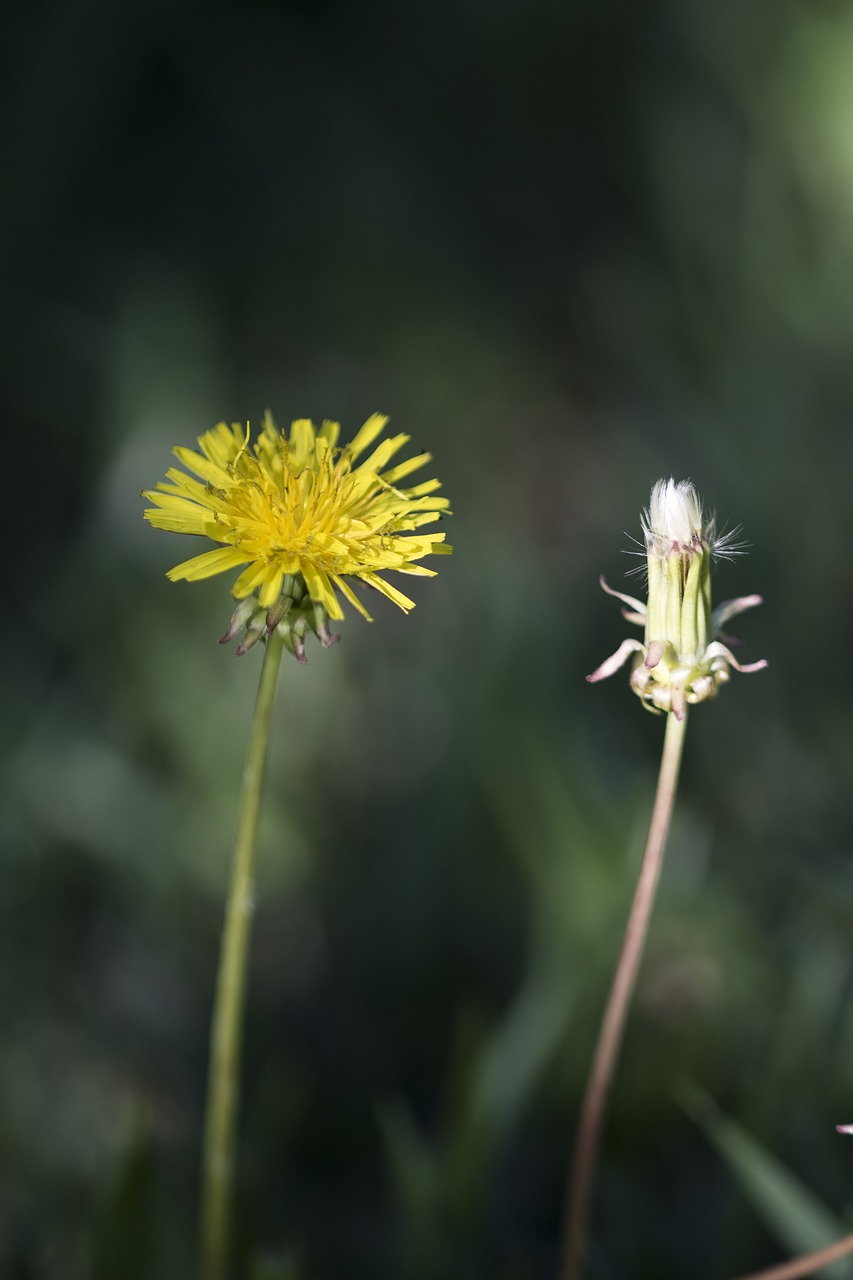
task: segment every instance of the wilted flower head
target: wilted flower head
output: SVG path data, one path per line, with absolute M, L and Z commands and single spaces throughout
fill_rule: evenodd
M 356 462 L 383 432 L 388 418 L 372 414 L 348 446 L 338 448 L 339 424 L 326 421 L 318 431 L 308 419 L 293 421 L 289 435 L 279 431 L 268 411 L 260 435 L 250 450 L 248 426 L 220 424 L 199 438 L 199 452 L 179 446 L 172 451 L 195 477 L 172 467 L 165 480 L 143 495 L 156 505 L 143 513 L 154 527 L 206 536 L 219 545 L 176 566 L 167 574 L 170 579 L 200 580 L 235 568 L 244 568 L 231 591 L 240 602 L 222 642 L 247 629 L 237 653 L 243 653 L 264 634 L 278 629 L 290 649 L 304 661 L 304 636 L 311 626 L 326 647 L 338 638 L 329 632 L 327 621 L 344 617 L 337 591 L 370 622 L 370 615 L 348 580 L 361 579 L 407 612 L 415 603 L 380 576 L 387 570 L 433 577 L 435 572 L 416 563 L 431 553 L 449 553 L 444 533 L 421 534 L 417 531 L 441 518 L 449 500 L 433 496 L 441 483 L 433 479 L 405 489 L 399 483 L 431 459 L 423 452 L 389 469 L 388 462 L 411 438 L 403 433 L 381 441 L 363 461 Z
M 713 555 L 731 556 L 739 552 L 732 535 L 716 536 L 713 519 L 706 519 L 698 496 L 690 481 L 659 480 L 653 487 L 649 506 L 641 518 L 648 574 L 647 604 L 611 589 L 601 577 L 602 589 L 624 602 L 623 617 L 645 627 L 645 644 L 630 638 L 587 679 L 594 682 L 615 673 L 632 654 L 636 655 L 630 685 L 652 711 L 671 711 L 682 720 L 686 705 L 714 698 L 720 685 L 729 680 L 731 667 L 741 672 L 758 671 L 767 665 L 765 660 L 743 665 L 736 660 L 721 629 L 728 619 L 762 602 L 760 596 L 750 595 L 723 603 L 711 612 L 710 562 Z

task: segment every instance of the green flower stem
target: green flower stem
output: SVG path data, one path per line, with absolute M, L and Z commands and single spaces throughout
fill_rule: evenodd
M 583 1262 L 589 1201 L 598 1152 L 605 1108 L 646 937 L 675 799 L 687 717 L 679 721 L 673 713 L 668 713 L 657 791 L 635 895 L 626 927 L 622 949 L 605 1011 L 583 1102 L 571 1173 L 565 1200 L 562 1280 L 578 1280 Z
M 853 1253 L 853 1233 L 828 1246 L 807 1255 L 803 1255 L 788 1262 L 742 1277 L 741 1280 L 798 1280 L 815 1274 L 831 1263 Z
M 202 1168 L 200 1266 L 200 1280 L 225 1280 L 229 1249 L 238 1088 L 248 950 L 254 904 L 254 869 L 259 815 L 276 685 L 283 645 L 276 633 L 267 637 L 252 730 L 243 777 L 237 834 L 225 915 L 211 1029 L 211 1043 Z

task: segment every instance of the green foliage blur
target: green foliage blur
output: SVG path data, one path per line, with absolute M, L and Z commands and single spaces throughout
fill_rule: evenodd
M 164 476 L 172 448 L 225 421 L 336 417 L 349 435 L 375 410 L 430 451 L 456 511 L 447 528 L 456 551 L 433 581 L 409 579 L 419 606 L 408 619 L 379 599 L 371 627 L 349 610 L 340 646 L 283 667 L 264 815 L 244 1065 L 235 1277 L 274 1280 L 545 1280 L 556 1274 L 561 1201 L 580 1097 L 638 866 L 663 732 L 618 676 L 595 688 L 583 680 L 631 630 L 596 578 L 631 592 L 639 512 L 658 476 L 690 477 L 724 526 L 742 525 L 750 554 L 716 570 L 716 599 L 761 591 L 766 605 L 742 620 L 743 658 L 771 663 L 693 714 L 666 868 L 610 1112 L 596 1197 L 590 1276 L 605 1280 L 712 1280 L 776 1261 L 785 1251 L 677 1095 L 692 1080 L 841 1218 L 853 1205 L 853 1147 L 833 1126 L 853 1118 L 853 691 L 847 523 L 853 511 L 853 5 L 839 1 L 437 0 L 422 2 L 46 0 L 7 7 L 0 49 L 0 284 L 7 591 L 4 636 L 0 835 L 0 1275 L 9 1280 L 179 1280 L 193 1274 L 198 1160 L 210 1005 L 242 763 L 261 658 L 216 647 L 231 609 L 227 580 L 171 585 L 163 576 L 192 546 L 143 525 L 140 491 Z

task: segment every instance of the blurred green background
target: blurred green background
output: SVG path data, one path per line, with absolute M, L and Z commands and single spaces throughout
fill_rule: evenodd
M 853 1204 L 853 1147 L 833 1126 L 853 1119 L 853 926 L 850 535 L 853 433 L 853 5 L 839 2 L 446 0 L 425 4 L 50 0 L 7 6 L 2 43 L 0 264 L 7 573 L 0 826 L 0 1275 L 18 1280 L 176 1280 L 191 1274 L 207 1026 L 240 775 L 261 658 L 216 647 L 231 608 L 227 579 L 172 586 L 163 574 L 192 548 L 143 524 L 140 491 L 164 475 L 170 451 L 220 421 L 336 417 L 349 435 L 376 409 L 430 450 L 456 513 L 447 529 L 457 550 L 434 581 L 413 581 L 418 607 L 408 619 L 379 599 L 373 627 L 349 610 L 340 646 L 283 668 L 265 809 L 247 1027 L 236 1275 L 307 1280 L 544 1280 L 555 1275 L 561 1198 L 579 1100 L 643 845 L 663 731 L 618 677 L 594 688 L 582 679 L 630 632 L 596 577 L 626 589 L 627 550 L 655 478 L 690 476 L 725 526 L 743 525 L 749 557 L 717 568 L 716 598 L 760 590 L 767 603 L 742 624 L 744 659 L 769 658 L 768 672 L 739 679 L 692 718 L 668 860 L 608 1123 L 595 1208 L 591 1274 L 605 1280 L 729 1276 L 783 1257 L 785 1246 L 679 1100 L 680 1082 L 695 1081 L 841 1218 Z

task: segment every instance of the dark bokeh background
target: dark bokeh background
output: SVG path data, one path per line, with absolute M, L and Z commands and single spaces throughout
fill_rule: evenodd
M 559 1207 L 579 1098 L 648 819 L 662 729 L 617 679 L 593 688 L 582 680 L 627 634 L 616 605 L 597 590 L 599 572 L 619 586 L 652 480 L 690 475 L 725 524 L 744 526 L 749 558 L 718 568 L 717 597 L 761 590 L 766 606 L 743 621 L 744 655 L 772 663 L 693 715 L 670 853 L 609 1121 L 596 1205 L 593 1274 L 605 1279 L 727 1276 L 778 1258 L 781 1248 L 678 1100 L 678 1081 L 695 1080 L 840 1214 L 852 1195 L 853 1151 L 832 1126 L 853 1118 L 850 529 L 853 450 L 853 10 L 849 3 L 483 0 L 401 4 L 52 2 L 8 5 L 0 55 L 0 255 L 6 593 L 0 834 L 0 1273 L 15 1280 L 177 1280 L 192 1273 L 198 1144 L 208 1017 L 240 774 L 260 660 L 216 648 L 230 606 L 226 579 L 173 587 L 163 575 L 189 548 L 143 525 L 139 492 L 164 474 L 170 450 L 221 420 L 335 416 L 349 434 L 375 409 L 430 450 L 453 503 L 455 556 L 414 589 L 419 608 L 407 619 L 380 600 L 372 628 L 349 612 L 341 646 L 284 668 L 264 817 L 242 1108 L 238 1275 L 316 1280 L 544 1280 L 556 1270 Z

